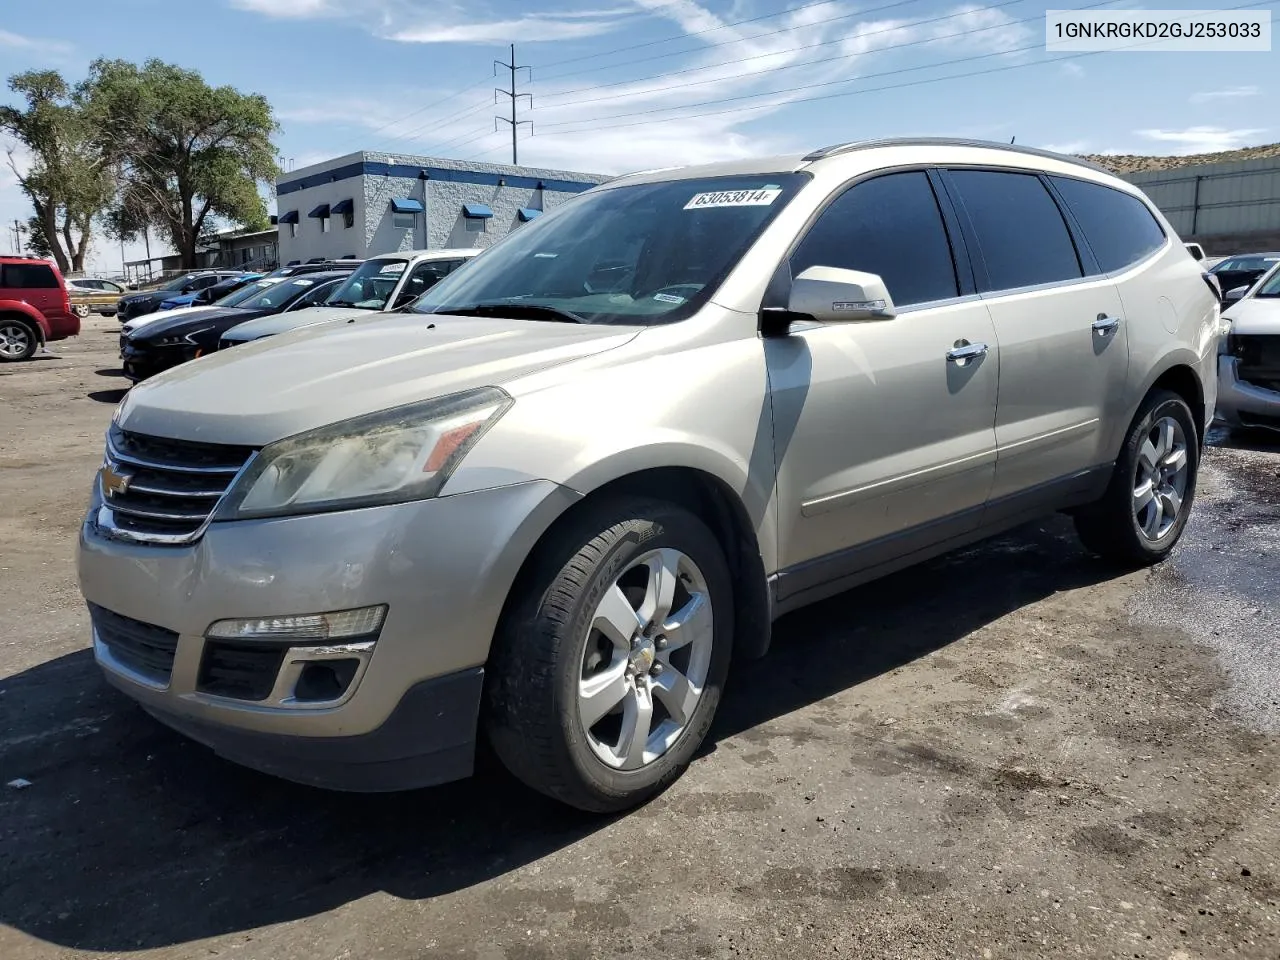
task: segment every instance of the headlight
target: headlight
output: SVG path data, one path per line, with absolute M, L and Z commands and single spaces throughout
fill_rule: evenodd
M 184 345 L 189 346 L 194 345 L 192 338 L 213 328 L 207 327 L 179 335 L 175 334 L 161 337 L 155 340 L 152 345 L 157 347 L 180 346 Z
M 514 402 L 502 389 L 486 387 L 359 417 L 279 441 L 264 448 L 229 492 L 215 513 L 214 520 L 261 518 L 342 510 L 435 497 L 465 454 Z

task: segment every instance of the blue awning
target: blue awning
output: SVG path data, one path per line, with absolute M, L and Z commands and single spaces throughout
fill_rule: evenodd
M 463 203 L 463 216 L 469 219 L 485 219 L 493 217 L 493 213 L 488 205 L 476 203 Z
M 278 222 L 282 224 L 297 224 L 299 221 L 299 212 L 296 210 L 292 210 L 280 215 Z
M 344 215 L 353 212 L 353 199 L 348 198 L 340 201 L 332 206 L 331 213 L 335 215 Z
M 322 219 L 330 217 L 330 204 L 320 204 L 308 213 L 308 218 L 317 218 Z
M 518 208 L 518 219 L 523 222 L 529 222 L 541 215 L 543 211 L 531 208 Z
M 396 213 L 420 213 L 425 210 L 421 201 L 409 198 L 399 198 L 391 200 L 392 211 Z

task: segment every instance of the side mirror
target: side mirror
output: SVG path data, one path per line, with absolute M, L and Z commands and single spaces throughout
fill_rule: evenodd
M 892 319 L 896 314 L 896 310 L 883 280 L 877 275 L 864 272 L 825 266 L 811 266 L 793 279 L 787 308 L 790 313 L 810 316 L 819 322 L 830 323 L 878 321 Z
M 1248 291 L 1249 286 L 1238 286 L 1226 292 L 1223 296 L 1224 302 L 1234 302 L 1243 298 Z

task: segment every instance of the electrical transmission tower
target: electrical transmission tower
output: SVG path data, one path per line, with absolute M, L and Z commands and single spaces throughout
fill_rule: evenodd
M 505 63 L 499 60 L 494 60 L 494 73 L 496 77 L 498 66 L 508 70 L 510 75 L 510 90 L 495 88 L 495 104 L 499 94 L 510 98 L 511 112 L 510 118 L 499 116 L 495 118 L 495 132 L 499 121 L 508 123 L 511 128 L 512 165 L 518 165 L 517 132 L 520 125 L 528 124 L 532 130 L 532 121 L 517 121 L 517 101 L 521 98 L 528 98 L 530 110 L 532 106 L 532 93 L 518 93 L 516 87 L 516 78 L 518 70 L 531 70 L 527 65 L 517 65 L 514 50 L 514 44 L 510 44 L 510 63 Z

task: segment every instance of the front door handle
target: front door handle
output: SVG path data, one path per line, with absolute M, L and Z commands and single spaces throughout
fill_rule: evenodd
M 1121 322 L 1121 318 L 1110 316 L 1104 313 L 1100 313 L 1097 318 L 1092 324 L 1092 328 L 1095 332 L 1103 334 L 1108 334 L 1116 330 Z
M 968 361 L 986 355 L 989 349 L 988 344 L 980 342 L 971 343 L 966 340 L 959 340 L 946 354 L 947 362 L 954 362 L 962 365 Z

